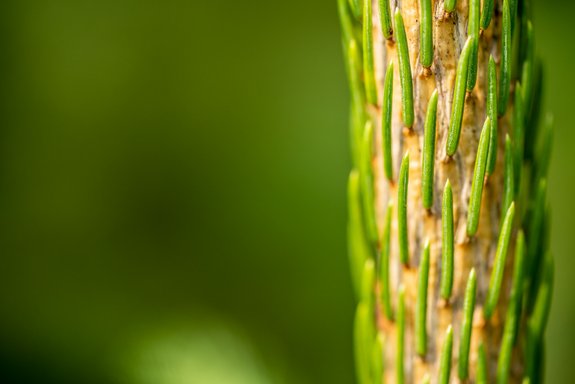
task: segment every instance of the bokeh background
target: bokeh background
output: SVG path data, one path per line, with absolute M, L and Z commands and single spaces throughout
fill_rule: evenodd
M 351 336 L 353 309 L 345 246 L 346 182 L 349 165 L 347 126 L 348 100 L 335 0 L 247 1 L 148 0 L 2 0 L 0 8 L 0 383 L 220 384 L 269 383 L 353 383 Z M 556 286 L 548 336 L 548 383 L 566 383 L 573 377 L 571 362 L 575 344 L 574 253 L 575 137 L 572 20 L 575 4 L 569 1 L 535 0 L 536 49 L 546 62 L 546 104 L 556 116 L 556 137 L 550 183 L 553 208 L 553 247 L 556 257 Z

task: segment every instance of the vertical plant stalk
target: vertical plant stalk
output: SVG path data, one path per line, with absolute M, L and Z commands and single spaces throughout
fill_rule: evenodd
M 482 383 L 538 383 L 542 382 L 545 332 L 553 286 L 553 259 L 549 249 L 547 178 L 553 134 L 550 118 L 541 127 L 537 126 L 542 85 L 540 65 L 534 51 L 534 27 L 525 9 L 532 0 L 452 0 L 438 1 L 338 0 L 345 59 L 351 93 L 350 136 L 353 168 L 348 185 L 349 204 L 348 249 L 357 302 L 354 337 L 357 377 L 360 384 L 477 382 Z

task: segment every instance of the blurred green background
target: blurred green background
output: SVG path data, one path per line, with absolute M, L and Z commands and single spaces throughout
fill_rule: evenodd
M 124 0 L 2 0 L 0 10 L 0 383 L 98 383 L 127 384 L 240 383 L 350 383 L 354 381 L 351 346 L 352 298 L 346 258 L 346 180 L 348 171 L 347 94 L 335 0 L 247 1 Z M 570 363 L 575 343 L 575 302 L 570 271 L 575 268 L 573 230 L 575 183 L 572 112 L 574 82 L 571 26 L 575 5 L 568 1 L 537 0 L 535 18 L 537 49 L 547 65 L 546 104 L 555 112 L 557 129 L 550 184 L 553 209 L 553 246 L 556 257 L 556 289 L 548 336 L 548 378 L 551 383 L 568 382 L 572 375 Z

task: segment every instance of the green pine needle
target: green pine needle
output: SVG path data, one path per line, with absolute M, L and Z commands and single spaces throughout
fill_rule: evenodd
M 433 204 L 433 193 L 434 173 L 435 155 L 436 133 L 436 121 L 438 97 L 438 93 L 435 89 L 429 101 L 426 116 L 424 131 L 424 138 L 422 164 L 422 186 L 423 204 L 424 208 L 430 210 Z
M 523 64 L 521 71 L 521 84 L 523 84 L 523 97 L 526 110 L 527 112 L 531 106 L 531 102 L 533 95 L 534 78 L 533 69 L 533 64 L 530 60 L 526 60 Z
M 398 191 L 398 210 L 397 215 L 399 242 L 399 253 L 401 262 L 407 266 L 409 262 L 409 251 L 408 234 L 407 213 L 408 192 L 409 174 L 409 153 L 406 152 L 402 160 L 400 169 Z
M 512 143 L 509 135 L 506 135 L 505 142 L 504 169 L 504 182 L 503 193 L 502 208 L 502 212 L 507 212 L 507 211 L 514 199 L 515 194 L 514 181 L 514 171 L 513 154 Z
M 375 265 L 373 259 L 370 258 L 365 261 L 364 266 L 362 277 L 361 295 L 360 300 L 367 303 L 372 307 L 374 302 L 374 293 L 375 271 Z
M 497 81 L 496 64 L 493 56 L 490 56 L 488 64 L 488 72 L 487 79 L 488 77 L 487 96 L 487 114 L 491 121 L 491 128 L 489 150 L 487 164 L 487 171 L 488 175 L 493 174 L 496 166 L 498 148 L 498 127 L 497 104 Z
M 371 249 L 366 237 L 363 227 L 361 208 L 361 202 L 359 178 L 359 173 L 354 169 L 350 174 L 348 184 L 348 227 L 347 231 L 348 235 L 348 252 L 352 276 L 352 281 L 357 297 L 361 296 L 361 285 L 363 269 L 365 261 L 371 257 Z
M 471 342 L 472 327 L 475 303 L 477 280 L 475 270 L 472 269 L 469 275 L 464 299 L 463 320 L 461 331 L 460 345 L 458 363 L 458 374 L 460 379 L 463 380 L 467 379 L 469 375 L 469 353 Z
M 452 112 L 448 135 L 447 142 L 447 153 L 450 157 L 454 155 L 458 147 L 463 116 L 466 92 L 466 86 L 468 75 L 469 62 L 474 44 L 474 40 L 473 36 L 469 36 L 462 51 L 458 62 L 452 108 Z
M 477 365 L 476 384 L 488 384 L 488 375 L 487 358 L 485 348 L 482 340 L 479 344 L 477 358 Z
M 551 305 L 554 281 L 554 262 L 551 253 L 548 251 L 545 257 L 545 262 L 542 281 L 539 286 L 534 309 L 529 320 L 529 326 L 538 338 L 542 338 L 548 319 Z
M 447 180 L 443 193 L 442 210 L 442 251 L 441 274 L 440 289 L 442 298 L 447 301 L 451 295 L 453 284 L 453 273 L 454 251 L 454 234 L 453 211 L 453 199 L 451 186 L 449 180 Z
M 550 251 L 545 256 L 545 264 L 543 268 L 543 276 L 538 291 L 534 310 L 528 322 L 527 329 L 527 340 L 526 357 L 527 375 L 532 383 L 536 383 L 541 382 L 541 377 L 543 369 L 544 345 L 543 339 L 552 299 L 554 276 L 554 264 Z
M 383 332 L 378 332 L 375 339 L 373 347 L 371 367 L 373 382 L 381 382 L 383 377 L 384 369 L 384 350 L 385 338 Z
M 445 12 L 450 13 L 454 11 L 456 6 L 456 1 L 458 0 L 445 0 L 444 4 L 444 8 Z
M 347 0 L 338 0 L 338 10 L 342 32 L 342 37 L 344 42 L 344 46 L 351 40 L 353 39 L 354 34 L 353 19 L 352 21 L 353 16 Z
M 483 6 L 481 14 L 480 26 L 481 30 L 485 30 L 488 28 L 491 21 L 494 9 L 494 1 L 492 0 L 484 0 L 483 2 Z
M 519 0 L 509 0 L 510 17 L 511 21 L 511 28 L 512 34 L 514 33 L 515 23 L 516 18 L 518 9 L 518 4 Z
M 406 325 L 405 302 L 405 290 L 403 285 L 399 287 L 398 294 L 398 318 L 397 316 L 398 324 L 398 328 L 396 357 L 396 364 L 397 384 L 404 384 L 405 372 L 404 362 L 405 352 L 405 329 Z
M 372 259 L 369 259 L 365 262 L 362 279 L 362 292 L 360 302 L 357 307 L 354 339 L 355 343 L 356 362 L 359 382 L 367 384 L 370 383 L 371 373 L 371 363 L 370 365 L 375 330 L 374 295 L 374 263 Z
M 448 384 L 449 382 L 451 371 L 452 350 L 453 344 L 453 332 L 452 327 L 453 326 L 449 325 L 446 334 L 442 349 L 441 351 L 440 362 L 438 377 L 438 384 Z
M 516 248 L 512 286 L 509 304 L 507 312 L 501 345 L 499 354 L 497 370 L 497 383 L 504 384 L 508 382 L 511 365 L 512 352 L 516 339 L 518 329 L 521 310 L 522 290 L 524 279 L 525 239 L 522 231 L 519 231 L 516 244 Z
M 392 202 L 389 202 L 386 213 L 382 237 L 380 265 L 381 297 L 383 312 L 388 320 L 393 320 L 393 314 L 391 302 L 390 279 L 390 237 L 392 221 L 393 207 Z
M 501 346 L 499 352 L 497 370 L 497 384 L 507 384 L 509 380 L 509 375 L 511 367 L 511 361 L 513 349 L 513 334 L 514 330 L 510 320 L 506 319 L 505 325 L 502 338 Z
M 517 344 L 517 333 L 519 326 L 525 282 L 526 246 L 525 236 L 523 230 L 519 230 L 516 241 L 515 251 L 515 255 L 512 285 L 510 296 L 510 303 L 509 303 L 507 319 L 512 319 L 512 329 L 514 329 L 513 338 L 513 345 Z
M 420 30 L 420 59 L 421 65 L 425 68 L 430 68 L 433 62 L 433 27 L 432 23 L 433 21 L 432 0 L 420 0 L 420 13 L 421 17 Z
M 527 328 L 527 343 L 525 355 L 526 376 L 524 382 L 531 383 L 542 383 L 541 374 L 543 362 L 542 362 L 544 343 L 536 334 L 532 327 L 531 323 L 528 323 Z
M 509 0 L 504 0 L 503 3 L 502 39 L 500 77 L 500 81 L 498 102 L 498 115 L 503 116 L 506 111 L 509 98 L 511 77 L 512 45 L 512 39 L 511 32 L 512 24 L 510 9 Z
M 534 75 L 533 71 L 534 59 L 534 36 L 533 27 L 531 21 L 527 21 L 525 28 L 525 47 L 523 67 L 522 66 L 521 81 L 524 88 L 524 92 L 523 94 L 526 111 L 531 110 L 533 98 Z
M 360 170 L 360 176 L 362 187 L 363 207 L 364 215 L 368 236 L 372 244 L 377 244 L 378 237 L 376 220 L 375 203 L 374 179 L 372 163 L 373 157 L 373 124 L 369 119 L 365 126 L 363 135 L 361 153 L 362 160 Z
M 535 274 L 540 260 L 539 256 L 545 251 L 541 249 L 541 247 L 544 229 L 544 224 L 547 196 L 547 181 L 545 179 L 539 181 L 536 192 L 534 202 L 534 209 L 532 213 L 528 230 L 529 241 L 528 264 L 527 272 L 529 277 L 533 278 Z
M 491 132 L 491 127 L 490 118 L 487 117 L 482 130 L 480 137 L 472 181 L 471 193 L 469 202 L 469 206 L 467 220 L 467 235 L 471 237 L 475 235 L 477 231 L 480 216 L 481 204 L 486 167 L 489 144 L 489 140 Z
M 416 347 L 416 351 L 419 355 L 424 357 L 426 355 L 427 347 L 427 331 L 426 327 L 427 323 L 427 301 L 429 268 L 430 250 L 429 242 L 427 241 L 425 245 L 418 274 L 417 300 L 416 304 L 415 323 Z
M 501 286 L 502 282 L 509 244 L 512 232 L 515 212 L 515 204 L 512 202 L 506 213 L 500 233 L 496 250 L 495 258 L 490 280 L 484 311 L 484 315 L 485 319 L 490 319 L 497 305 L 500 295 Z
M 364 302 L 360 302 L 357 307 L 354 324 L 354 341 L 355 359 L 357 379 L 359 384 L 370 384 L 370 356 L 373 337 L 374 327 L 369 304 Z
M 362 68 L 362 62 L 360 57 L 359 48 L 355 40 L 351 39 L 347 47 L 344 51 L 347 55 L 347 70 L 352 98 L 351 107 L 351 136 L 353 163 L 357 166 L 361 163 L 361 144 L 363 136 L 363 132 L 365 123 L 364 118 L 364 109 L 365 99 L 363 85 L 361 78 Z
M 350 7 L 356 19 L 360 19 L 362 11 L 361 2 L 361 0 L 348 0 L 349 4 Z
M 392 148 L 392 117 L 393 95 L 393 89 L 394 69 L 393 62 L 390 62 L 386 71 L 384 83 L 384 89 L 382 105 L 382 129 L 383 155 L 384 169 L 386 176 L 389 181 L 393 180 Z
M 514 105 L 513 114 L 514 118 L 513 125 L 514 160 L 515 182 L 515 194 L 518 195 L 522 179 L 522 173 L 524 158 L 524 146 L 525 124 L 525 119 L 522 88 L 521 84 L 517 83 L 515 91 Z
M 544 179 L 539 181 L 535 194 L 533 210 L 531 213 L 529 226 L 527 234 L 529 241 L 527 264 L 527 275 L 530 285 L 528 293 L 527 308 L 528 313 L 532 312 L 538 292 L 539 287 L 538 284 L 540 280 L 542 265 L 542 257 L 545 253 L 547 247 L 544 248 L 546 227 L 545 223 L 547 214 L 546 210 L 547 198 L 547 181 Z
M 372 0 L 364 0 L 363 36 L 364 73 L 365 88 L 368 102 L 373 105 L 377 105 L 377 89 L 375 77 L 374 60 L 373 33 L 372 4 Z
M 390 40 L 393 36 L 393 30 L 391 18 L 391 12 L 390 7 L 389 0 L 379 0 L 380 19 L 382 26 L 382 32 L 385 39 Z
M 533 124 L 530 124 L 528 120 L 530 116 L 530 111 L 532 108 L 534 78 L 533 77 L 532 62 L 526 60 L 523 64 L 521 76 L 521 82 L 523 90 L 522 94 L 525 120 L 525 158 L 533 158 L 533 154 L 536 138 L 535 132 L 532 132 Z
M 412 74 L 410 64 L 408 43 L 405 30 L 404 21 L 399 8 L 396 8 L 395 15 L 395 25 L 398 50 L 399 66 L 402 100 L 402 119 L 405 127 L 411 128 L 413 126 L 414 118 L 413 93 Z
M 539 86 L 538 80 L 535 75 L 541 75 L 541 72 L 535 72 L 534 35 L 532 21 L 528 20 L 523 23 L 522 40 L 525 40 L 522 44 L 524 61 L 521 70 L 521 82 L 523 86 L 523 100 L 525 116 L 525 157 L 529 159 L 533 159 L 537 136 L 537 131 L 539 128 L 539 120 L 537 116 L 540 105 L 533 104 L 535 100 L 540 101 L 540 95 L 535 95 L 535 88 Z
M 546 123 L 545 119 L 543 124 L 540 124 L 540 117 L 544 91 L 543 86 L 544 79 L 543 78 L 544 74 L 543 70 L 541 60 L 534 58 L 531 64 L 531 83 L 530 87 L 532 88 L 531 94 L 527 101 L 529 106 L 525 109 L 526 115 L 526 119 L 528 128 L 526 130 L 527 134 L 526 139 L 526 151 L 532 160 L 533 159 L 538 158 L 536 152 L 539 142 L 540 137 L 539 136 L 541 128 L 545 127 Z
M 545 120 L 541 134 L 540 132 L 541 137 L 539 140 L 539 146 L 536 152 L 537 155 L 536 172 L 537 177 L 536 180 L 547 178 L 548 170 L 551 158 L 551 153 L 553 145 L 554 120 L 552 115 L 548 115 Z
M 474 41 L 470 58 L 466 88 L 468 92 L 471 92 L 475 86 L 477 77 L 478 46 L 479 44 L 480 15 L 480 0 L 469 0 L 468 34 L 469 37 L 473 37 Z
M 364 103 L 364 93 L 363 84 L 361 79 L 362 67 L 362 60 L 360 56 L 360 49 L 355 39 L 351 38 L 348 44 L 347 49 L 348 63 L 347 61 L 349 81 L 351 90 L 352 97 L 352 101 L 356 103 Z

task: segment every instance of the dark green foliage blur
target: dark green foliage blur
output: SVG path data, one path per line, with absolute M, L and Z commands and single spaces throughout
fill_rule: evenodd
M 102 383 L 119 384 L 232 383 L 353 383 L 351 337 L 353 303 L 346 256 L 346 183 L 349 166 L 347 122 L 348 100 L 335 0 L 308 1 L 64 0 L 2 0 L 0 8 L 0 383 Z M 557 266 L 555 299 L 548 331 L 548 377 L 552 383 L 567 382 L 575 337 L 575 301 L 573 297 L 573 224 L 575 187 L 573 109 L 573 54 L 570 28 L 575 7 L 570 1 L 537 1 L 535 16 L 538 52 L 545 58 L 547 104 L 556 114 L 556 137 L 550 186 L 553 209 L 553 246 Z

